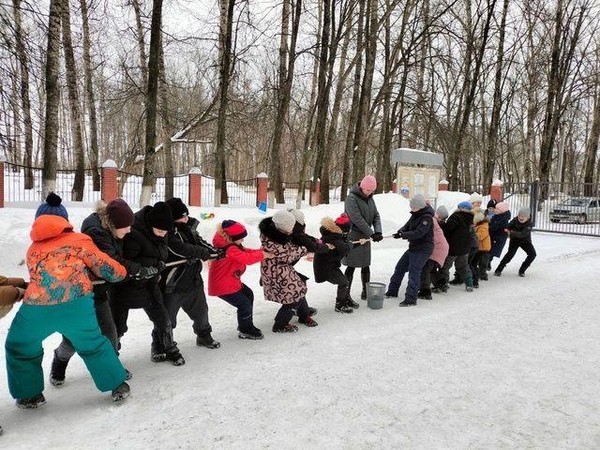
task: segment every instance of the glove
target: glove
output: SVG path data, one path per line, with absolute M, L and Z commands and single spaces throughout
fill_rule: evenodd
M 383 238 L 382 233 L 378 232 L 376 232 L 371 235 L 371 240 L 372 238 L 373 242 L 379 242 L 384 239 Z
M 395 239 L 399 239 L 402 238 L 402 232 L 399 231 L 395 233 L 391 236 Z
M 145 280 L 153 278 L 157 276 L 160 272 L 158 268 L 156 267 L 148 266 L 150 267 L 141 267 L 139 271 L 134 275 L 133 274 L 133 278 L 140 280 Z

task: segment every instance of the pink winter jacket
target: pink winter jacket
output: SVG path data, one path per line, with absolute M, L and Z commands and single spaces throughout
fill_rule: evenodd
M 434 243 L 434 247 L 432 255 L 431 254 L 430 259 L 436 262 L 441 266 L 443 266 L 447 256 L 449 252 L 449 246 L 447 241 L 439 224 L 437 219 L 433 221 Z

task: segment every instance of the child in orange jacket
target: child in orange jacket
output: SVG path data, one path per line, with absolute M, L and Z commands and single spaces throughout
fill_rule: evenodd
M 491 249 L 491 239 L 489 231 L 489 220 L 482 211 L 475 213 L 473 221 L 476 234 L 478 239 L 479 249 L 473 258 L 471 264 L 471 270 L 473 274 L 473 280 L 475 288 L 479 287 L 478 280 L 488 280 L 487 270 L 489 257 L 489 253 Z

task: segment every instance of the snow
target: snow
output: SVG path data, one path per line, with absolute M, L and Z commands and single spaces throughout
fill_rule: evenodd
M 47 448 L 124 448 L 244 449 L 263 448 L 492 448 L 599 448 L 600 376 L 600 341 L 597 323 L 600 307 L 596 294 L 600 239 L 537 233 L 532 236 L 539 256 L 523 279 L 516 274 L 524 255 L 521 251 L 499 278 L 493 276 L 472 294 L 457 286 L 413 308 L 397 308 L 398 299 L 387 299 L 382 310 L 369 310 L 364 301 L 353 315 L 334 313 L 335 286 L 309 281 L 308 303 L 319 309 L 317 328 L 302 327 L 295 335 L 277 335 L 270 332 L 277 305 L 264 300 L 258 282 L 259 266 L 250 266 L 243 279 L 255 292 L 255 323 L 266 334 L 263 341 L 245 341 L 237 339 L 235 309 L 216 297 L 208 297 L 213 336 L 223 344 L 217 351 L 196 347 L 190 321 L 182 310 L 175 333 L 187 365 L 180 367 L 149 361 L 151 325 L 142 310 L 132 310 L 120 358 L 133 373 L 131 397 L 121 404 L 112 404 L 109 395 L 98 392 L 80 359 L 75 356 L 68 367 L 66 384 L 59 388 L 46 385 L 47 404 L 38 410 L 19 410 L 8 393 L 5 370 L 0 371 L 0 424 L 5 428 L 0 447 L 14 449 Z M 29 231 L 35 208 L 0 208 L 0 240 L 4 256 L 0 263 L 0 274 L 26 277 L 26 266 L 19 265 L 29 244 Z M 191 208 L 192 216 L 213 211 L 216 218 L 202 221 L 200 233 L 210 239 L 218 222 L 227 218 L 242 221 L 248 228 L 247 247 L 259 246 L 257 224 L 265 215 L 254 209 L 220 208 Z M 406 248 L 406 241 L 387 239 L 373 247 L 372 280 L 387 282 L 399 257 Z M 383 236 L 393 233 L 409 217 L 408 201 L 397 194 L 383 194 L 375 197 L 383 220 Z M 336 217 L 343 209 L 342 203 L 303 209 L 309 232 L 317 234 L 320 220 L 326 216 Z M 451 210 L 469 194 L 441 192 L 437 202 Z M 45 340 L 44 372 L 47 377 L 58 334 Z M 68 205 L 71 221 L 78 227 L 91 208 Z M 0 322 L 0 336 L 5 336 L 16 309 Z M 297 269 L 312 277 L 311 263 L 301 260 Z M 359 298 L 360 286 L 355 279 L 352 295 Z

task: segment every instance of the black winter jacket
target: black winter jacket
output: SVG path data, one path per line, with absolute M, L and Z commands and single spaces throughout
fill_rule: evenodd
M 81 232 L 90 236 L 97 247 L 113 259 L 117 261 L 126 268 L 128 275 L 133 275 L 137 273 L 142 266 L 138 263 L 128 260 L 123 257 L 123 244 L 122 240 L 116 238 L 106 227 L 108 223 L 106 215 L 106 206 L 102 206 L 84 220 L 81 227 Z M 102 303 L 108 300 L 107 294 L 113 285 L 109 283 L 102 283 L 94 286 L 94 299 L 95 303 Z
M 340 227 L 330 218 L 325 218 L 322 222 L 320 229 L 322 236 L 322 240 L 324 244 L 328 243 L 333 245 L 335 249 L 330 249 L 325 245 L 328 251 L 325 253 L 315 253 L 313 263 L 313 267 L 316 283 L 326 282 L 330 275 L 336 272 L 341 266 L 341 260 L 350 250 L 353 246 L 347 240 L 346 235 Z
M 432 253 L 434 245 L 433 234 L 433 218 L 435 211 L 429 206 L 427 206 L 417 211 L 411 211 L 411 216 L 405 225 L 398 230 L 398 233 L 401 233 L 401 238 L 409 240 L 409 250 L 424 252 L 430 254 Z
M 442 228 L 447 241 L 449 245 L 449 256 L 459 256 L 469 254 L 471 243 L 471 228 L 473 220 L 473 214 L 467 211 L 457 210 L 448 218 L 446 223 L 442 225 Z
M 527 243 L 531 243 L 531 238 L 532 224 L 530 219 L 523 223 L 519 221 L 517 216 L 510 221 L 507 227 L 508 230 L 510 230 L 509 236 L 511 241 L 515 241 Z
M 168 234 L 169 262 L 185 259 L 189 262 L 169 269 L 163 274 L 164 286 L 166 293 L 171 293 L 175 292 L 182 293 L 188 292 L 195 289 L 203 289 L 203 280 L 201 276 L 202 262 L 211 258 L 211 254 L 217 251 L 197 233 L 197 229 L 199 222 L 197 219 L 190 217 L 187 223 L 181 223 L 175 222 L 175 227 Z
M 155 235 L 147 221 L 147 215 L 152 206 L 146 206 L 134 214 L 134 224 L 131 231 L 123 240 L 124 258 L 136 262 L 143 266 L 157 266 L 160 261 L 166 263 L 169 257 L 168 242 L 167 236 L 162 238 Z M 162 296 L 158 284 L 160 275 L 150 280 L 132 280 L 120 285 L 118 291 L 121 299 L 127 303 L 130 308 L 140 308 L 148 306 L 153 301 L 162 302 Z

